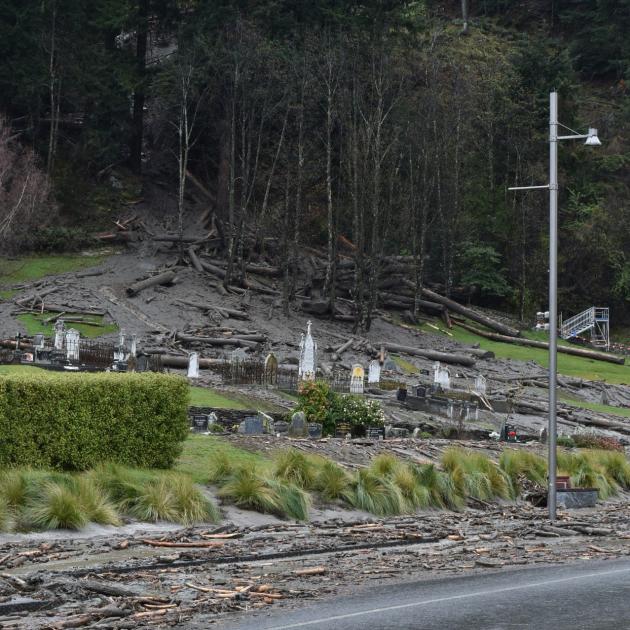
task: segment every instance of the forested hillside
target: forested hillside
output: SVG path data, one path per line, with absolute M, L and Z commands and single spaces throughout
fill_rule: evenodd
M 124 203 L 159 185 L 160 194 L 171 198 L 175 227 L 183 235 L 200 219 L 217 242 L 216 253 L 228 260 L 225 284 L 240 282 L 248 263 L 266 260 L 280 266 L 285 309 L 296 299 L 298 259 L 320 249 L 327 260 L 325 276 L 310 288 L 333 314 L 336 302 L 350 300 L 358 327 L 368 328 L 382 290 L 397 292 L 382 272 L 404 261 L 405 278 L 393 278 L 419 300 L 423 283 L 485 305 L 500 306 L 524 317 L 546 307 L 548 203 L 546 192 L 510 193 L 507 187 L 547 183 L 548 93 L 555 88 L 560 92 L 560 120 L 571 129 L 599 128 L 602 148 L 563 143 L 560 149 L 560 310 L 570 314 L 593 304 L 613 307 L 616 321 L 630 319 L 630 137 L 630 0 L 448 0 L 64 0 L 0 0 L 0 246 L 5 253 L 83 244 L 123 213 Z

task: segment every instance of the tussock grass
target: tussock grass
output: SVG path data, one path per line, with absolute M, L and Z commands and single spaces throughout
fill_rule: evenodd
M 395 470 L 401 466 L 401 461 L 396 456 L 386 453 L 379 455 L 372 460 L 370 467 L 375 474 L 382 476 L 389 476 L 393 474 Z
M 255 466 L 242 466 L 234 471 L 219 490 L 219 496 L 227 499 L 239 507 L 250 509 L 261 512 L 282 515 L 282 505 L 279 495 L 260 474 Z
M 89 521 L 88 512 L 78 496 L 68 485 L 51 481 L 45 481 L 39 490 L 38 497 L 24 508 L 24 522 L 29 523 L 33 528 L 45 530 L 62 528 L 76 530 L 81 529 L 87 525 Z
M 351 476 L 340 466 L 329 459 L 322 463 L 317 472 L 314 484 L 314 487 L 326 501 L 332 501 L 347 498 L 350 490 Z
M 586 456 L 588 460 L 606 471 L 607 475 L 623 488 L 630 489 L 630 463 L 626 458 L 624 453 L 616 451 L 604 450 L 589 451 Z
M 470 497 L 484 501 L 496 498 L 509 499 L 516 495 L 509 477 L 497 464 L 484 455 L 456 448 L 446 450 L 442 458 L 442 464 L 446 471 L 453 475 L 459 468 L 462 472 L 465 494 Z
M 509 478 L 515 493 L 518 494 L 519 490 L 518 481 L 519 476 L 523 476 L 532 482 L 545 487 L 547 482 L 547 464 L 544 458 L 528 451 L 522 450 L 508 449 L 503 451 L 499 461 L 499 465 Z
M 300 488 L 307 490 L 312 489 L 315 483 L 317 472 L 317 465 L 314 459 L 295 449 L 287 449 L 276 453 L 274 460 L 274 466 L 273 473 L 275 477 L 289 483 L 293 483 Z
M 76 479 L 74 491 L 79 501 L 85 510 L 88 520 L 97 524 L 120 526 L 121 520 L 117 508 L 107 493 L 98 486 L 91 477 L 85 476 L 81 476 Z
M 294 484 L 288 483 L 275 479 L 266 480 L 268 485 L 277 494 L 283 516 L 287 516 L 299 521 L 307 521 L 309 518 L 309 511 L 311 504 L 311 498 L 309 494 L 301 488 Z
M 351 483 L 352 491 L 348 498 L 350 503 L 355 507 L 372 513 L 381 516 L 397 515 L 406 512 L 405 501 L 402 492 L 389 478 L 379 476 L 369 469 L 360 469 L 356 474 Z
M 233 461 L 226 452 L 218 452 L 210 464 L 208 472 L 208 479 L 209 483 L 216 483 L 226 481 L 235 471 L 236 467 Z

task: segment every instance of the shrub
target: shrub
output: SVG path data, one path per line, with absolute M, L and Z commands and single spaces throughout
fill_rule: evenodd
M 557 445 L 560 446 L 568 448 L 574 448 L 576 445 L 575 441 L 570 436 L 566 436 L 562 435 L 557 437 Z
M 378 401 L 367 400 L 359 396 L 339 394 L 331 390 L 329 386 L 323 382 L 303 383 L 298 395 L 299 399 L 296 411 L 303 411 L 306 415 L 308 421 L 322 423 L 324 435 L 334 434 L 336 422 L 347 422 L 356 430 L 363 430 L 368 426 L 382 426 L 384 422 L 384 414 Z
M 0 441 L 0 466 L 24 465 L 65 470 L 85 470 L 107 459 L 126 464 L 154 468 L 169 468 L 181 452 L 182 444 L 188 433 L 187 418 L 188 389 L 184 379 L 160 374 L 43 374 L 36 372 L 31 375 L 17 374 L 0 377 L 0 435 L 12 437 Z
M 577 448 L 586 448 L 616 451 L 623 451 L 624 449 L 622 444 L 614 438 L 585 433 L 581 433 L 572 435 L 572 440 Z

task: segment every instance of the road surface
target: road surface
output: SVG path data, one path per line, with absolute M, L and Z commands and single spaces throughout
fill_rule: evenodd
M 310 602 L 292 611 L 277 610 L 244 616 L 239 622 L 233 620 L 214 626 L 223 630 L 419 630 L 423 629 L 510 630 L 522 629 L 549 630 L 622 630 L 630 628 L 630 560 L 616 560 L 604 562 L 584 562 L 577 564 L 477 573 L 463 577 L 417 581 L 362 590 L 353 595 L 317 602 Z

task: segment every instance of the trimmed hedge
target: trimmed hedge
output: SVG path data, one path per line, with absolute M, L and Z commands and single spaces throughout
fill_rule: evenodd
M 159 374 L 70 373 L 50 373 L 37 370 L 30 374 L 0 376 L 0 467 L 17 466 L 43 467 L 64 470 L 85 470 L 105 461 L 140 467 L 169 468 L 181 452 L 182 444 L 188 433 L 187 411 L 188 399 L 188 383 L 179 377 Z

